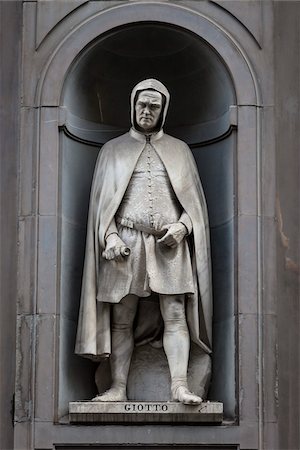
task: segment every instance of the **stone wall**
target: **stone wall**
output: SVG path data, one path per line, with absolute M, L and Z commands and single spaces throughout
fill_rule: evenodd
M 13 409 L 15 366 L 15 351 L 16 341 L 15 337 L 16 317 L 17 282 L 17 246 L 18 238 L 17 231 L 18 187 L 19 132 L 20 100 L 21 38 L 22 3 L 15 1 L 2 1 L 0 5 L 0 24 L 1 34 L 0 45 L 1 65 L 0 90 L 1 105 L 0 136 L 0 210 L 0 245 L 1 249 L 0 258 L 1 275 L 0 294 L 0 352 L 1 356 L 0 371 L 0 448 L 5 449 L 13 448 Z
M 300 2 L 274 2 L 274 30 L 275 58 L 274 65 L 275 81 L 274 85 L 275 93 L 276 188 L 277 254 L 277 279 L 273 287 L 273 291 L 277 312 L 277 348 L 273 350 L 277 353 L 277 366 L 278 384 L 275 389 L 277 397 L 277 409 L 278 429 L 267 434 L 267 442 L 271 442 L 272 436 L 277 436 L 278 441 L 273 443 L 271 448 L 286 449 L 297 449 L 300 445 L 300 418 L 299 414 L 300 404 L 300 316 L 299 312 L 300 300 L 299 282 L 300 270 L 300 156 L 299 148 L 300 140 L 299 128 L 300 118 L 300 59 L 298 50 L 300 35 Z
M 208 444 L 221 448 L 296 450 L 300 447 L 299 426 L 299 246 L 300 193 L 299 184 L 299 123 L 300 77 L 299 42 L 300 2 L 278 1 L 229 1 L 201 2 L 190 0 L 174 2 L 78 1 L 39 1 L 0 2 L 1 22 L 1 114 L 1 211 L 6 211 L 1 216 L 1 390 L 1 418 L 0 429 L 1 449 L 13 448 L 13 432 L 15 436 L 15 448 L 50 449 L 99 443 L 99 448 L 126 443 L 132 448 L 140 443 L 166 448 L 170 444 L 203 449 Z M 59 380 L 60 315 L 57 309 L 57 284 L 59 277 L 57 200 L 60 187 L 58 178 L 60 157 L 58 130 L 65 120 L 61 102 L 61 89 L 71 60 L 101 32 L 130 20 L 154 20 L 158 17 L 175 24 L 185 22 L 177 17 L 189 17 L 189 31 L 201 30 L 204 39 L 218 47 L 233 74 L 237 91 L 237 190 L 238 196 L 236 248 L 238 253 L 235 313 L 236 333 L 236 379 L 237 423 L 215 426 L 125 425 L 73 426 L 66 421 L 57 426 L 59 390 L 67 380 Z M 13 431 L 10 414 L 15 372 L 17 376 L 15 427 Z M 23 52 L 22 83 L 20 77 L 21 58 L 20 54 L 22 7 L 23 11 Z M 242 54 L 246 65 L 231 66 Z M 15 338 L 17 298 L 18 302 L 17 345 Z M 20 199 L 19 226 L 17 231 L 18 199 Z M 252 84 L 257 95 L 251 97 L 249 88 Z M 17 271 L 17 246 L 19 242 L 19 267 Z M 71 336 L 75 334 L 69 330 L 63 337 Z M 122 7 L 116 15 L 113 8 Z M 22 139 L 19 157 L 19 135 Z M 74 32 L 74 39 L 66 40 Z M 101 21 L 104 12 L 106 19 Z

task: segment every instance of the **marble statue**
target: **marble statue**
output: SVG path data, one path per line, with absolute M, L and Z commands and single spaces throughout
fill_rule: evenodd
M 187 404 L 200 404 L 203 399 L 190 391 L 187 382 L 187 372 L 191 339 L 207 353 L 211 354 L 211 335 L 212 307 L 209 238 L 207 210 L 199 176 L 192 153 L 185 143 L 164 133 L 163 128 L 169 104 L 169 92 L 160 81 L 148 79 L 141 82 L 133 89 L 131 97 L 131 115 L 132 127 L 129 132 L 105 144 L 100 152 L 95 169 L 90 199 L 86 249 L 76 347 L 76 353 L 97 360 L 104 357 L 110 357 L 112 384 L 109 390 L 92 399 L 99 402 L 112 401 L 127 401 L 127 381 L 134 344 L 133 326 L 140 298 L 158 294 L 161 313 L 164 322 L 163 345 L 170 371 L 172 399 Z M 145 323 L 151 323 L 151 315 L 141 319 Z M 151 341 L 149 335 L 145 341 Z

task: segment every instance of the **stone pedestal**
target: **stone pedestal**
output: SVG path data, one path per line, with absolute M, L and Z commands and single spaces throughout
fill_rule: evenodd
M 69 412 L 70 422 L 77 423 L 135 423 L 139 422 L 156 423 L 168 423 L 178 422 L 182 423 L 186 422 L 193 423 L 197 422 L 212 423 L 221 423 L 223 418 L 223 404 L 219 402 L 204 402 L 198 406 L 186 405 L 176 402 L 95 402 L 88 401 L 84 402 L 69 402 Z

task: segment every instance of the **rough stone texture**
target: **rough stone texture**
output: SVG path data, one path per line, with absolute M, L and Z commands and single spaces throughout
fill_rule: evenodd
M 300 341 L 299 337 L 300 329 L 299 308 L 300 236 L 299 232 L 300 226 L 300 191 L 299 187 L 300 171 L 299 132 L 300 110 L 299 104 L 300 94 L 300 71 L 299 52 L 295 50 L 299 45 L 300 21 L 300 2 L 275 2 L 274 8 L 275 18 L 274 38 L 275 42 L 275 102 L 277 197 L 277 293 L 276 297 L 277 309 L 277 340 L 278 361 L 276 371 L 277 377 L 275 393 L 277 405 L 278 435 L 278 448 L 295 449 L 300 448 L 300 376 L 299 371 Z M 266 443 L 270 437 L 271 433 L 266 432 Z
M 0 259 L 1 275 L 0 302 L 0 352 L 1 356 L 0 371 L 0 449 L 8 449 L 13 447 L 13 401 L 15 370 L 15 349 L 16 341 L 15 336 L 16 318 L 17 278 L 17 207 L 18 195 L 17 191 L 18 183 L 19 125 L 20 79 L 19 75 L 20 61 L 20 48 L 22 9 L 22 2 L 12 1 L 1 1 L 0 6 L 0 18 L 1 37 L 0 41 L 1 69 L 0 93 L 1 103 L 0 137 L 1 143 L 0 160 L 0 206 L 1 210 L 0 229 L 1 254 Z
M 48 0 L 39 0 L 37 4 L 37 9 L 36 26 L 37 30 L 36 37 L 36 45 L 37 47 L 41 44 L 43 40 L 55 25 L 62 20 L 68 15 L 81 5 L 87 2 L 84 0 L 64 0 L 60 1 L 60 8 L 53 8 L 52 2 Z
M 15 449 L 53 449 L 53 442 L 67 446 L 86 445 L 91 442 L 113 445 L 114 449 L 120 444 L 157 444 L 161 447 L 174 442 L 186 449 L 186 443 L 197 446 L 217 443 L 240 449 L 293 450 L 300 448 L 299 425 L 299 133 L 299 2 L 280 1 L 210 2 L 180 1 L 174 2 L 121 2 L 117 1 L 63 2 L 42 2 L 28 1 L 24 2 L 24 38 L 23 42 L 24 72 L 20 167 L 20 206 L 19 309 L 18 332 L 17 411 L 15 427 Z M 202 36 L 220 51 L 235 78 L 238 103 L 238 153 L 236 162 L 239 217 L 235 225 L 239 239 L 235 244 L 238 256 L 239 280 L 233 317 L 227 319 L 239 324 L 235 342 L 240 359 L 236 372 L 239 424 L 224 427 L 147 425 L 115 425 L 87 426 L 52 423 L 58 419 L 57 397 L 66 393 L 62 379 L 78 367 L 76 361 L 64 360 L 64 369 L 58 374 L 57 368 L 59 341 L 58 299 L 48 292 L 47 270 L 51 269 L 51 279 L 55 281 L 55 263 L 56 241 L 51 250 L 51 260 L 39 268 L 42 284 L 37 285 L 36 255 L 46 255 L 50 237 L 46 231 L 49 226 L 54 237 L 57 231 L 53 223 L 56 219 L 58 194 L 57 173 L 59 165 L 57 122 L 59 113 L 56 109 L 59 103 L 65 72 L 78 52 L 101 32 L 127 21 L 160 19 L 174 24 L 179 16 L 187 18 L 190 31 L 201 30 Z M 1 66 L 4 74 L 1 112 L 5 113 L 1 135 L 1 159 L 1 196 L 6 214 L 1 217 L 2 241 L 1 269 L 3 274 L 1 316 L 1 448 L 12 448 L 12 430 L 9 413 L 14 371 L 16 278 L 16 207 L 17 123 L 18 55 L 18 46 L 21 30 L 21 2 L 0 2 L 3 59 Z M 62 340 L 62 348 L 71 349 L 73 330 L 67 323 L 74 313 L 70 300 L 61 330 L 69 330 Z M 46 216 L 39 225 L 37 206 L 40 198 L 40 213 Z M 262 135 L 256 135 L 256 125 L 262 120 Z M 38 378 L 35 402 L 32 396 L 36 374 Z M 39 144 L 42 135 L 48 140 L 42 144 L 40 161 Z M 37 304 L 46 315 L 37 318 Z M 32 421 L 37 406 L 40 420 Z M 36 331 L 43 334 L 36 347 Z M 44 128 L 40 137 L 36 125 Z M 110 7 L 122 5 L 115 13 Z M 200 15 L 189 12 L 186 8 L 198 11 Z M 42 357 L 36 361 L 35 349 Z M 253 78 L 257 82 L 256 93 L 252 82 Z M 80 380 L 76 379 L 71 382 L 76 387 Z M 240 46 L 239 51 L 233 43 L 234 39 Z M 246 62 L 239 64 L 241 54 Z M 107 16 L 99 14 L 106 9 Z
M 262 0 L 250 0 L 246 1 L 242 0 L 220 0 L 214 2 L 229 12 L 233 16 L 243 24 L 251 33 L 254 39 L 262 46 L 262 26 L 263 22 L 262 11 Z
M 65 396 L 68 379 L 68 358 L 63 361 L 65 344 L 71 350 L 72 328 L 70 320 L 61 319 L 59 327 L 53 327 L 51 313 L 58 315 L 65 310 L 66 295 L 53 299 L 54 292 L 50 280 L 55 283 L 55 248 L 50 247 L 50 233 L 42 233 L 52 221 L 51 232 L 55 238 L 55 219 L 50 217 L 61 213 L 57 209 L 60 199 L 58 195 L 59 160 L 57 132 L 58 106 L 65 72 L 80 49 L 105 30 L 130 20 L 136 21 L 159 16 L 174 24 L 182 17 L 190 30 L 203 33 L 212 46 L 216 46 L 235 76 L 237 95 L 239 107 L 238 114 L 238 174 L 236 181 L 238 192 L 240 220 L 239 262 L 243 270 L 241 274 L 247 273 L 247 259 L 251 259 L 256 268 L 256 255 L 247 241 L 249 233 L 255 237 L 257 225 L 256 162 L 256 143 L 255 134 L 257 109 L 256 104 L 260 104 L 261 99 L 253 87 L 247 59 L 239 56 L 244 51 L 224 36 L 216 24 L 205 19 L 205 15 L 215 18 L 231 29 L 232 24 L 234 32 L 252 52 L 258 53 L 252 38 L 250 45 L 244 28 L 228 14 L 222 16 L 221 9 L 204 2 L 190 2 L 195 10 L 199 9 L 204 16 L 192 12 L 181 5 L 169 7 L 169 3 L 145 2 L 138 3 L 116 2 L 119 10 L 108 9 L 112 4 L 108 2 L 89 2 L 74 10 L 47 35 L 39 49 L 35 51 L 34 17 L 35 4 L 27 1 L 24 13 L 25 32 L 24 37 L 24 51 L 27 57 L 34 62 L 31 66 L 24 64 L 24 105 L 36 105 L 40 110 L 37 143 L 39 170 L 38 187 L 39 211 L 44 217 L 38 219 L 38 233 L 37 242 L 40 255 L 50 254 L 45 265 L 38 266 L 38 313 L 48 315 L 44 317 L 37 317 L 37 330 L 43 330 L 45 336 L 41 337 L 37 350 L 40 359 L 45 351 L 48 373 L 53 376 L 54 390 L 47 381 L 46 388 L 42 393 L 42 380 L 45 375 L 45 369 L 40 361 L 35 361 L 32 366 L 37 368 L 38 382 L 35 404 L 39 421 L 35 422 L 34 445 L 47 448 L 54 439 L 49 436 L 54 432 L 56 442 L 78 442 L 88 438 L 82 427 L 76 429 L 76 435 L 70 438 L 68 426 L 64 426 L 62 434 L 55 433 L 56 426 L 52 424 L 50 412 L 54 407 L 54 417 L 57 418 L 57 390 L 60 398 Z M 247 304 L 241 304 L 240 336 L 243 352 L 240 362 L 242 393 L 240 400 L 241 420 L 238 433 L 234 427 L 220 431 L 192 428 L 187 436 L 175 431 L 174 436 L 161 426 L 155 429 L 155 440 L 157 444 L 187 440 L 191 443 L 202 441 L 211 444 L 216 432 L 219 443 L 240 442 L 242 448 L 256 448 L 258 444 L 257 405 L 259 401 L 256 386 L 256 338 L 258 323 L 256 319 L 257 306 L 254 301 L 251 305 L 252 315 L 248 313 Z M 234 328 L 238 325 L 233 304 L 227 309 L 220 307 L 228 316 L 220 318 L 215 328 L 233 352 L 235 343 Z M 231 409 L 234 413 L 238 397 L 234 398 L 237 376 L 234 366 L 230 374 L 230 387 L 223 374 L 229 370 L 221 364 L 222 346 L 219 346 L 219 363 L 215 368 L 216 377 L 219 377 L 219 390 L 214 391 L 222 394 L 222 381 L 226 390 L 230 393 Z M 121 428 L 105 432 L 102 428 L 93 437 L 96 441 L 101 435 L 106 443 L 118 443 L 121 438 Z M 148 442 L 145 434 L 132 428 L 122 438 L 129 442 Z M 251 289 L 251 299 L 256 294 L 256 271 L 247 280 L 254 280 L 244 284 L 244 298 L 247 299 L 247 289 Z M 57 353 L 60 349 L 59 368 L 66 368 L 57 376 Z M 219 213 L 216 223 L 221 226 L 224 219 Z M 73 299 L 71 294 L 68 308 L 72 313 Z M 249 331 L 255 335 L 255 339 L 247 340 Z M 53 357 L 48 353 L 55 341 L 58 345 L 53 347 Z M 108 8 L 105 15 L 99 14 L 102 8 Z M 218 199 L 218 192 L 212 190 L 212 195 Z M 40 81 L 36 91 L 37 74 Z M 85 18 L 89 20 L 88 24 L 83 26 Z M 252 369 L 247 376 L 247 366 Z M 213 152 L 212 148 L 208 148 L 206 152 Z M 227 334 L 228 326 L 232 332 Z M 254 189 L 248 189 L 249 183 Z M 44 346 L 47 341 L 49 349 Z M 61 339 L 57 338 L 60 331 Z

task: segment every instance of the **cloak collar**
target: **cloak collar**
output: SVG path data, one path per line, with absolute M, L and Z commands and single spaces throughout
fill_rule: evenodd
M 147 135 L 139 132 L 137 131 L 133 128 L 131 128 L 129 132 L 130 136 L 134 139 L 140 142 L 145 143 L 146 141 L 146 137 Z M 163 130 L 161 129 L 159 132 L 148 135 L 149 136 L 150 136 L 150 142 L 152 143 L 162 138 L 164 134 Z

